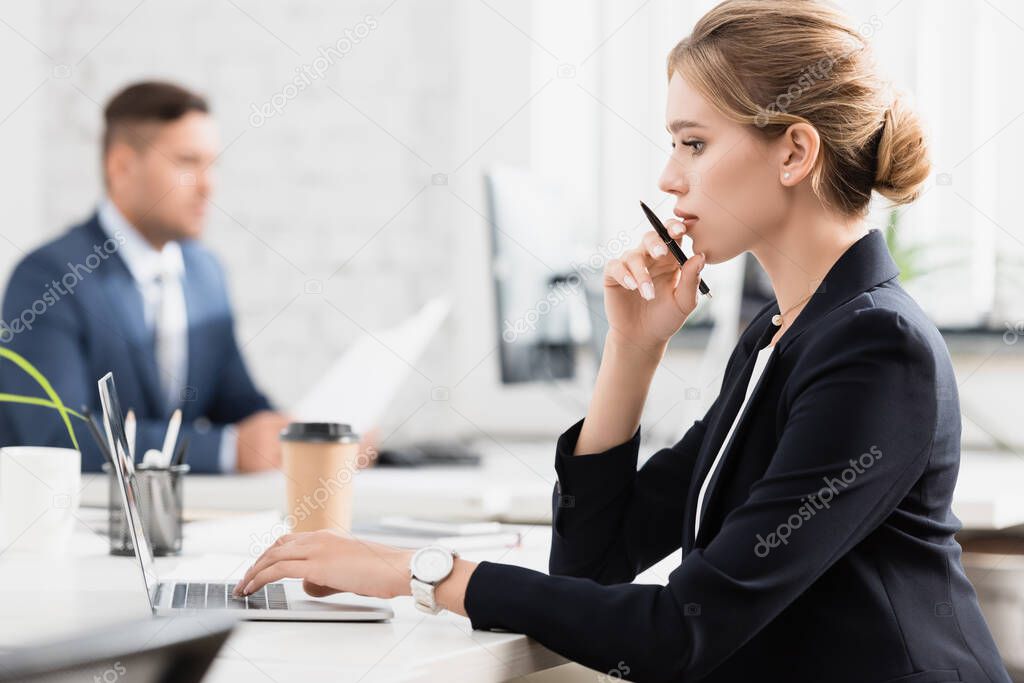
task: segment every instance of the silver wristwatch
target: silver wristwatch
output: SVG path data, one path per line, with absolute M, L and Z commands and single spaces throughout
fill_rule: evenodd
M 435 592 L 436 586 L 451 574 L 454 566 L 454 561 L 458 554 L 450 549 L 440 546 L 428 546 L 418 550 L 413 556 L 410 563 L 410 584 L 412 596 L 416 607 L 422 611 L 432 614 L 437 614 L 443 609 L 436 603 Z

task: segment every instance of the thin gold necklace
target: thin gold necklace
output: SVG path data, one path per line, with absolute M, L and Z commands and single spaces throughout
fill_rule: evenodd
M 813 296 L 813 291 L 812 293 L 782 313 L 773 315 L 771 321 L 774 326 L 781 327 L 784 321 L 784 316 L 787 315 L 796 308 L 807 301 Z

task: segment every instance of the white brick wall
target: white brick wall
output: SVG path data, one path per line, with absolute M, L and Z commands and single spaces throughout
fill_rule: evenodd
M 259 381 L 281 405 L 290 406 L 363 327 L 373 329 L 402 320 L 435 294 L 449 292 L 456 298 L 454 315 L 419 366 L 425 376 L 411 373 L 404 395 L 385 424 L 385 432 L 415 414 L 402 428 L 401 437 L 447 430 L 475 432 L 474 424 L 510 431 L 544 431 L 562 427 L 577 414 L 543 386 L 501 393 L 496 382 L 496 355 L 485 359 L 496 343 L 485 223 L 464 201 L 484 212 L 481 171 L 488 162 L 529 163 L 529 110 L 510 119 L 530 95 L 530 43 L 506 21 L 479 3 L 450 0 L 353 2 L 120 1 L 88 4 L 46 1 L 33 8 L 0 0 L 0 51 L 4 58 L 1 118 L 40 84 L 44 84 L 0 128 L 0 140 L 18 162 L 4 164 L 3 223 L 0 227 L 0 277 L 4 282 L 21 254 L 89 215 L 100 192 L 98 147 L 102 104 L 127 82 L 150 77 L 170 78 L 209 95 L 227 149 L 218 163 L 219 181 L 206 240 L 227 265 L 246 354 Z M 251 106 L 265 103 L 317 57 L 319 47 L 332 45 L 365 22 L 376 26 L 319 79 L 288 102 L 282 111 L 254 127 Z M 529 26 L 528 3 L 494 3 L 517 24 Z M 454 387 L 449 405 L 428 401 L 432 385 Z M 308 280 L 323 280 L 323 294 L 304 294 Z M 433 173 L 449 174 L 447 187 L 430 183 Z
M 400 425 L 403 439 L 427 432 L 552 433 L 583 413 L 590 379 L 556 388 L 535 385 L 501 389 L 497 382 L 496 340 L 486 226 L 476 211 L 484 211 L 481 172 L 490 162 L 527 165 L 560 175 L 597 196 L 588 217 L 605 236 L 638 223 L 632 198 L 653 193 L 662 154 L 650 140 L 661 140 L 662 53 L 651 46 L 669 46 L 712 3 L 653 2 L 636 13 L 633 5 L 603 0 L 600 13 L 578 11 L 587 0 L 546 3 L 541 0 L 379 0 L 356 2 L 241 0 L 112 0 L 93 2 L 0 0 L 0 239 L 0 283 L 23 253 L 89 215 L 100 191 L 98 147 L 102 103 L 125 83 L 154 76 L 177 80 L 209 95 L 228 148 L 218 163 L 220 180 L 206 240 L 227 265 L 246 354 L 260 382 L 282 406 L 290 406 L 360 330 L 396 323 L 438 292 L 454 295 L 454 315 L 418 367 L 426 377 L 413 373 L 384 428 Z M 688 385 L 705 386 L 702 404 L 711 401 L 718 385 L 706 385 L 689 358 L 675 358 L 655 380 L 644 421 L 677 434 L 700 407 L 678 399 Z M 318 56 L 318 48 L 336 43 L 370 14 L 377 26 L 319 79 L 258 128 L 251 123 L 252 105 L 268 101 Z M 1012 391 L 999 382 L 1016 376 L 993 363 L 968 363 L 964 394 L 992 411 L 990 397 Z M 906 52 L 899 21 L 913 22 L 916 10 L 904 4 L 879 40 L 898 54 Z M 575 65 L 575 78 L 553 80 L 531 105 L 516 113 L 559 63 Z M 432 385 L 451 387 L 449 404 L 429 401 Z M 1020 421 L 1014 402 L 1004 402 L 1008 414 L 997 419 L 1008 428 Z M 309 279 L 324 280 L 323 295 L 303 294 Z M 430 185 L 435 172 L 450 174 L 447 187 Z M 947 135 L 954 147 L 974 144 Z M 991 149 L 1012 150 L 1005 138 Z M 603 96 L 601 105 L 583 90 Z

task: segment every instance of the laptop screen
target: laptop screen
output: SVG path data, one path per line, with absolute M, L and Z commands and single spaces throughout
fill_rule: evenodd
M 147 593 L 152 609 L 156 607 L 155 601 L 156 593 L 159 583 L 155 570 L 151 547 L 146 536 L 139 512 L 138 499 L 138 485 L 134 472 L 134 454 L 130 450 L 126 433 L 124 418 L 112 373 L 107 373 L 98 383 L 108 446 L 114 460 L 113 472 L 118 481 L 122 505 L 145 583 Z

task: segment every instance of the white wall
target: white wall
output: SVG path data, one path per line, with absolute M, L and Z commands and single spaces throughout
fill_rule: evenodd
M 386 427 L 409 437 L 429 432 L 552 433 L 583 413 L 591 378 L 551 386 L 499 387 L 482 172 L 494 163 L 521 165 L 565 181 L 584 198 L 581 234 L 596 245 L 621 230 L 642 231 L 634 199 L 659 199 L 655 184 L 669 146 L 663 130 L 664 54 L 714 2 L 517 2 L 513 0 L 370 0 L 355 2 L 273 2 L 266 0 L 70 3 L 51 0 L 29 3 L 0 0 L 0 139 L 6 162 L 0 168 L 0 282 L 23 253 L 89 215 L 100 191 L 98 149 L 102 105 L 115 90 L 134 79 L 172 78 L 209 95 L 227 147 L 218 164 L 220 183 L 206 239 L 227 265 L 246 354 L 261 384 L 285 407 L 294 401 L 363 328 L 374 329 L 398 321 L 437 293 L 450 292 L 455 304 L 453 317 L 411 377 Z M 1014 89 L 978 82 L 962 101 L 945 87 L 946 62 L 968 69 L 948 40 L 937 46 L 909 37 L 925 3 L 843 3 L 860 22 L 883 17 L 874 42 L 894 81 L 920 89 L 936 119 L 936 170 L 947 169 L 1012 118 L 1020 99 Z M 1013 149 L 1021 134 L 1018 120 L 955 172 L 954 189 L 976 201 L 974 211 L 946 187 L 933 190 L 907 213 L 908 235 L 984 231 L 995 236 L 978 250 L 1017 245 L 981 214 L 1012 227 L 1012 193 L 992 191 L 991 178 L 1019 174 Z M 655 382 L 645 424 L 660 420 L 674 433 L 718 393 L 713 370 L 677 357 Z M 370 22 L 375 26 L 319 79 L 261 125 L 253 125 L 252 106 L 268 102 L 326 47 Z M 990 67 L 1020 48 L 1013 26 L 988 9 L 971 7 L 976 19 L 1002 36 L 977 58 Z M 699 402 L 679 400 L 689 387 L 701 387 Z M 940 114 L 946 100 L 961 114 Z M 1004 301 L 1005 311 L 1019 311 L 1019 302 Z M 948 290 L 928 286 L 922 298 Z
M 4 150 L 5 163 L 0 164 L 0 208 L 0 272 L 4 277 L 23 255 L 35 245 L 42 212 L 40 129 L 39 122 L 40 104 L 49 85 L 49 73 L 42 63 L 45 58 L 27 41 L 19 38 L 8 26 L 0 23 L 0 66 L 2 70 L 4 87 L 0 88 L 0 149 Z M 10 7 L 4 6 L 3 21 L 22 26 L 34 31 L 39 25 L 39 7 L 33 3 L 10 3 Z
M 528 166 L 537 151 L 557 159 L 559 151 L 531 143 L 531 106 L 558 107 L 557 95 L 542 103 L 531 75 L 532 44 L 516 26 L 531 26 L 531 4 L 507 1 L 484 4 L 451 0 L 351 2 L 138 2 L 128 0 L 82 5 L 47 0 L 32 6 L 0 1 L 1 112 L 14 112 L 0 127 L 0 139 L 13 162 L 3 165 L 5 222 L 0 226 L 0 281 L 25 252 L 89 216 L 101 191 L 98 152 L 102 104 L 126 82 L 155 77 L 176 80 L 209 96 L 225 142 L 206 240 L 226 264 L 239 320 L 239 335 L 257 379 L 282 406 L 291 405 L 358 333 L 397 322 L 439 293 L 452 295 L 455 314 L 410 378 L 385 430 L 401 425 L 404 438 L 418 433 L 486 429 L 551 431 L 577 415 L 576 407 L 559 412 L 547 386 L 506 393 L 499 389 L 482 172 L 494 161 Z M 319 48 L 337 44 L 350 31 L 363 36 L 310 87 L 295 94 L 283 90 L 302 67 L 315 67 Z M 252 110 L 282 93 L 291 96 L 279 114 L 260 120 Z
M 449 169 L 476 141 L 452 116 L 463 86 L 456 77 L 461 56 L 457 9 L 449 2 L 283 3 L 188 2 L 4 3 L 0 6 L 3 83 L 0 111 L 9 112 L 30 92 L 30 100 L 0 126 L 0 137 L 8 161 L 2 166 L 4 222 L 0 229 L 0 278 L 5 279 L 20 254 L 89 215 L 99 194 L 98 149 L 102 105 L 113 92 L 130 81 L 153 77 L 174 79 L 209 95 L 227 148 L 218 163 L 220 182 L 206 240 L 227 265 L 246 353 L 261 383 L 285 406 L 294 400 L 362 326 L 372 328 L 399 320 L 435 293 L 455 289 L 453 205 L 444 188 L 431 186 L 431 174 Z M 333 44 L 363 23 L 376 26 L 309 88 L 288 102 L 283 112 L 254 127 L 250 105 L 267 102 L 317 56 L 317 48 Z M 513 91 L 468 115 L 485 130 L 517 101 Z M 424 375 L 442 378 L 451 360 L 440 343 L 423 363 Z M 323 294 L 307 294 L 307 281 L 322 281 Z M 429 397 L 429 388 L 410 380 L 411 390 Z M 411 152 L 391 138 L 389 132 L 417 152 Z

